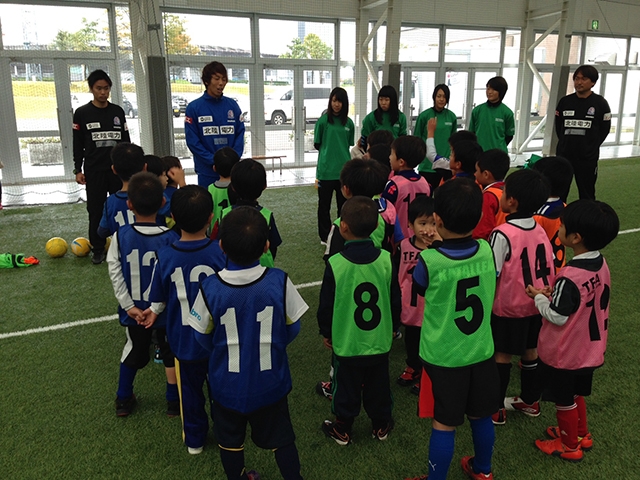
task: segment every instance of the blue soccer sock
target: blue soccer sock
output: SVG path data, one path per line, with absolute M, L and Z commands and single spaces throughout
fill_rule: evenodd
M 228 479 L 244 479 L 248 478 L 246 474 L 244 463 L 244 452 L 243 448 L 232 450 L 228 450 L 220 447 L 220 455 L 223 468 Z
M 179 400 L 179 394 L 177 384 L 174 384 L 166 383 L 166 399 L 168 402 L 177 401 Z
M 137 369 L 132 368 L 125 365 L 126 364 L 120 363 L 120 369 L 119 380 L 117 393 L 117 397 L 122 400 L 129 398 L 133 395 L 133 384 L 135 377 L 137 373 Z
M 447 431 L 432 429 L 429 447 L 429 480 L 446 480 L 449 467 L 453 457 L 455 442 L 455 431 Z
M 302 480 L 302 477 L 300 473 L 301 468 L 297 449 L 294 443 L 279 448 L 274 451 L 276 461 L 282 476 L 284 480 Z
M 476 473 L 490 474 L 491 470 L 491 462 L 495 438 L 495 431 L 493 423 L 490 416 L 478 419 L 470 419 L 475 455 L 473 462 L 473 468 Z

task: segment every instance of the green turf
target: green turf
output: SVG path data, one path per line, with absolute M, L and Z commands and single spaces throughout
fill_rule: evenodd
M 0 406 L 0 462 L 3 479 L 224 478 L 212 434 L 202 455 L 190 457 L 181 442 L 179 419 L 168 419 L 165 414 L 163 368 L 152 363 L 139 373 L 135 384 L 140 406 L 130 418 L 115 418 L 113 405 L 124 332 L 116 320 L 11 338 L 0 338 Z M 542 455 L 532 444 L 555 419 L 554 407 L 546 403 L 538 420 L 511 414 L 506 426 L 497 428 L 493 468 L 496 479 L 637 479 L 640 468 L 635 441 L 639 430 L 637 369 L 640 343 L 635 322 L 640 306 L 636 290 L 639 232 L 622 235 L 603 251 L 611 268 L 613 281 L 609 346 L 606 365 L 594 374 L 594 393 L 587 401 L 595 446 L 577 466 Z M 294 387 L 290 395 L 290 406 L 305 479 L 397 479 L 426 473 L 430 422 L 416 418 L 416 397 L 393 383 L 395 429 L 386 443 L 371 440 L 368 422 L 364 413 L 356 420 L 354 445 L 342 448 L 323 436 L 319 427 L 324 419 L 331 418 L 329 402 L 314 393 L 315 382 L 327 378 L 330 354 L 322 347 L 315 319 L 319 290 L 317 286 L 300 290 L 311 309 L 302 319 L 302 332 L 289 348 Z M 1 270 L 0 334 L 115 314 L 116 305 L 105 265 L 93 266 L 88 258 L 76 258 L 70 253 L 60 259 L 48 259 L 43 248 L 48 237 L 61 236 L 68 241 L 86 235 L 87 221 L 83 204 L 45 207 L 10 208 L 0 212 L 0 251 L 36 255 L 42 264 L 25 269 Z M 296 285 L 320 280 L 323 272 L 322 252 L 315 225 L 316 194 L 312 186 L 267 190 L 260 202 L 273 210 L 284 241 L 275 263 L 288 272 Z M 612 204 L 620 215 L 622 229 L 640 228 L 640 211 L 634 182 L 640 177 L 640 164 L 635 160 L 601 161 L 598 197 Z M 247 440 L 246 465 L 261 472 L 263 480 L 280 478 L 271 452 L 260 451 Z M 458 463 L 461 456 L 473 453 L 469 426 L 460 427 L 449 479 L 464 479 Z M 403 370 L 404 356 L 402 341 L 395 341 L 391 355 L 391 375 L 393 379 Z M 510 392 L 517 394 L 518 379 L 515 367 Z

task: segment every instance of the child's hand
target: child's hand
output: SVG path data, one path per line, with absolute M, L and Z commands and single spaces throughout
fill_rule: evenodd
M 540 289 L 536 288 L 531 285 L 528 285 L 525 290 L 527 294 L 530 298 L 534 298 L 536 295 L 540 294 L 544 295 L 548 297 L 551 295 L 552 290 L 551 286 L 545 286 L 544 288 Z
M 145 315 L 143 311 L 137 307 L 135 307 L 135 306 L 128 310 L 127 311 L 128 316 L 135 320 L 138 324 L 143 324 L 141 323 L 145 321 Z
M 323 343 L 326 348 L 330 350 L 333 350 L 332 345 L 331 339 L 327 338 L 323 338 Z
M 159 316 L 150 309 L 152 308 L 147 308 L 143 313 L 145 317 L 146 318 L 142 321 L 137 323 L 143 326 L 147 329 L 153 326 L 158 317 Z
M 427 125 L 427 137 L 429 138 L 433 138 L 435 133 L 437 122 L 437 118 L 432 118 L 428 120 Z
M 185 175 L 185 170 L 180 167 L 175 166 L 170 168 L 167 172 L 167 176 L 175 183 L 180 187 L 186 186 Z

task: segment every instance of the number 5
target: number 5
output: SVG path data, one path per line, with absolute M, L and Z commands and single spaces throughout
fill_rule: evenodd
M 480 298 L 474 294 L 467 295 L 468 290 L 479 286 L 479 275 L 471 278 L 460 280 L 457 285 L 456 292 L 456 312 L 464 312 L 467 308 L 472 308 L 472 316 L 469 322 L 464 315 L 455 319 L 456 325 L 463 334 L 470 335 L 477 331 L 481 325 L 484 315 L 484 309 Z

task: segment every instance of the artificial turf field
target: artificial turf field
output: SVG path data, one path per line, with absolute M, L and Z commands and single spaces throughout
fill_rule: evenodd
M 49 237 L 60 236 L 69 241 L 87 234 L 87 217 L 84 204 L 11 208 L 0 211 L 0 251 L 38 256 L 42 263 L 35 267 L 0 271 L 0 477 L 8 479 L 138 479 L 225 478 L 212 433 L 202 455 L 190 456 L 182 444 L 180 419 L 165 417 L 164 368 L 152 362 L 138 374 L 135 385 L 138 407 L 129 418 L 117 418 L 113 409 L 120 356 L 124 342 L 124 331 L 115 318 L 116 304 L 105 264 L 93 266 L 89 258 L 76 258 L 70 253 L 60 259 L 48 258 L 43 248 Z M 404 342 L 394 341 L 390 359 L 396 428 L 385 443 L 370 437 L 370 423 L 363 411 L 354 425 L 354 444 L 342 448 L 321 434 L 320 423 L 330 417 L 330 403 L 313 392 L 317 380 L 327 380 L 330 355 L 322 346 L 315 317 L 323 269 L 322 252 L 316 232 L 316 193 L 312 186 L 266 190 L 260 202 L 274 212 L 283 240 L 275 265 L 287 271 L 311 308 L 302 320 L 302 333 L 288 348 L 293 381 L 289 402 L 305 479 L 400 479 L 427 473 L 427 457 L 430 422 L 416 417 L 416 397 L 394 383 L 404 367 Z M 555 424 L 555 410 L 552 404 L 543 404 L 542 416 L 533 419 L 513 412 L 505 425 L 497 428 L 492 470 L 497 479 L 640 479 L 640 458 L 637 453 L 640 424 L 640 391 L 638 379 L 640 348 L 636 315 L 640 308 L 638 289 L 640 231 L 623 233 L 603 251 L 612 273 L 609 346 L 605 365 L 594 374 L 594 394 L 587 399 L 590 428 L 595 440 L 594 449 L 577 465 L 544 455 L 532 445 L 548 425 Z M 621 218 L 621 231 L 640 228 L 640 207 L 636 187 L 640 173 L 639 159 L 602 160 L 597 188 L 598 198 L 611 204 Z M 280 478 L 272 453 L 260 450 L 246 440 L 246 465 L 267 480 Z M 460 457 L 473 453 L 468 422 L 457 430 L 455 454 L 449 474 L 449 479 L 466 479 L 459 466 Z M 517 395 L 519 386 L 518 368 L 513 368 L 509 394 Z M 577 197 L 574 189 L 569 200 Z

